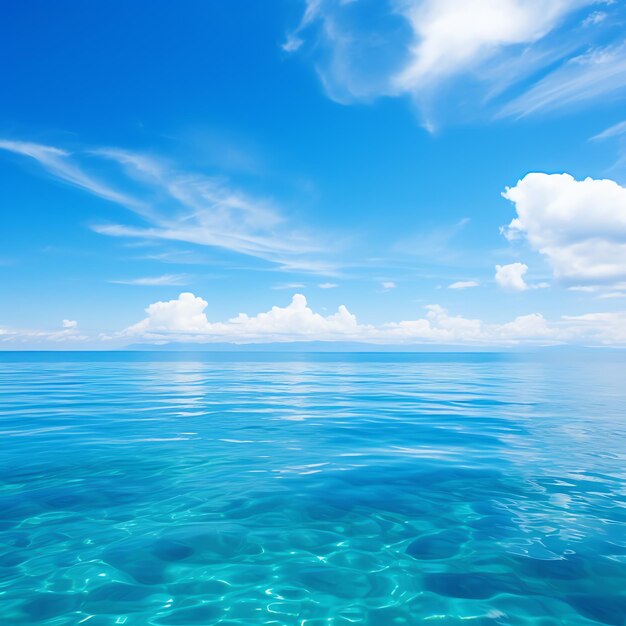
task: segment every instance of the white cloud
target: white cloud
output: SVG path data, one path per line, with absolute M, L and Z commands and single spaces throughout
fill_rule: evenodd
M 568 340 L 574 341 L 582 337 L 586 343 L 591 344 L 613 346 L 617 346 L 626 344 L 626 311 L 608 313 L 604 312 L 598 313 L 592 313 L 576 316 L 563 316 L 563 320 L 566 325 L 566 329 L 565 333 Z
M 519 117 L 542 111 L 555 109 L 570 105 L 576 105 L 616 95 L 622 95 L 626 88 L 626 43 L 618 45 L 594 49 L 590 52 L 573 58 L 538 82 L 529 90 L 503 108 L 502 115 L 509 115 Z
M 143 277 L 132 279 L 119 279 L 108 281 L 112 283 L 126 285 L 149 286 L 176 286 L 185 285 L 188 280 L 188 276 L 185 274 L 162 274 L 164 275 L 152 277 Z
M 323 289 L 333 289 L 338 287 L 338 284 L 334 283 L 327 282 L 319 284 L 318 283 L 318 288 Z
M 111 236 L 153 240 L 178 241 L 222 249 L 262 259 L 286 270 L 331 275 L 336 274 L 336 265 L 325 257 L 328 247 L 318 244 L 319 237 L 296 230 L 272 201 L 244 193 L 220 177 L 186 171 L 167 161 L 139 153 L 117 149 L 95 149 L 74 153 L 54 147 L 25 142 L 0 140 L 0 149 L 33 159 L 50 174 L 60 180 L 129 209 L 142 218 L 143 225 L 101 224 L 93 227 L 97 232 Z M 103 183 L 101 178 L 115 178 L 116 183 Z M 91 174 L 96 169 L 100 175 Z
M 159 301 L 152 304 L 146 309 L 148 317 L 126 330 L 128 335 L 155 332 L 177 332 L 181 333 L 196 332 L 205 332 L 210 326 L 204 310 L 208 305 L 206 301 L 188 292 L 180 294 L 178 299 L 165 302 Z
M 626 298 L 626 292 L 616 291 L 610 291 L 612 292 L 607 292 L 599 295 L 598 298 L 601 299 L 611 299 Z
M 457 281 L 449 285 L 447 288 L 457 290 L 477 287 L 481 284 L 477 281 L 469 280 L 467 281 Z
M 595 11 L 590 14 L 583 20 L 582 25 L 586 27 L 591 26 L 598 24 L 602 22 L 607 18 L 608 14 L 603 11 Z
M 284 307 L 274 306 L 270 311 L 252 316 L 243 313 L 225 322 L 210 322 L 205 313 L 209 303 L 190 293 L 183 293 L 175 300 L 154 303 L 146 309 L 147 317 L 124 331 L 122 337 L 162 341 L 174 338 L 186 341 L 233 341 L 239 343 L 283 341 L 323 340 L 334 341 L 369 341 L 377 343 L 430 342 L 469 342 L 488 339 L 482 333 L 480 321 L 450 315 L 439 305 L 428 305 L 426 315 L 423 319 L 384 324 L 378 327 L 358 323 L 356 317 L 342 304 L 333 315 L 324 316 L 313 311 L 308 305 L 305 297 L 300 294 L 294 295 L 290 304 Z
M 517 262 L 512 264 L 502 265 L 496 265 L 495 281 L 502 288 L 506 290 L 517 291 L 523 291 L 529 289 L 529 285 L 525 282 L 524 277 L 528 269 L 528 265 Z
M 540 313 L 533 313 L 527 315 L 519 316 L 511 322 L 503 324 L 497 329 L 497 333 L 507 339 L 539 339 L 543 338 L 556 340 L 559 334 L 556 330 L 550 327 L 546 319 Z
M 322 339 L 327 337 L 340 336 L 351 336 L 357 329 L 356 317 L 350 313 L 344 305 L 340 305 L 336 313 L 326 317 L 314 312 L 308 307 L 306 298 L 300 294 L 296 294 L 289 305 L 283 308 L 275 306 L 268 312 L 252 316 L 243 313 L 228 321 L 246 335 L 259 338 L 268 335 L 278 337 L 309 336 Z
M 377 330 L 378 338 L 386 342 L 395 341 L 402 343 L 423 342 L 464 343 L 489 342 L 483 331 L 483 325 L 481 321 L 476 319 L 467 319 L 460 316 L 450 316 L 445 308 L 435 304 L 426 306 L 427 313 L 424 318 L 385 324 Z
M 395 282 L 391 281 L 383 281 L 379 284 L 384 291 L 388 291 L 396 288 L 397 286 Z
M 206 300 L 187 291 L 174 300 L 156 302 L 146 307 L 146 318 L 120 332 L 93 338 L 81 332 L 73 320 L 64 320 L 61 330 L 35 330 L 0 327 L 0 343 L 13 347 L 44 347 L 49 344 L 57 345 L 62 342 L 68 345 L 84 346 L 88 340 L 95 347 L 103 341 L 109 344 L 186 342 L 193 343 L 229 342 L 239 344 L 297 341 L 336 341 L 363 342 L 384 345 L 413 345 L 428 344 L 486 346 L 549 345 L 561 343 L 614 346 L 626 346 L 626 312 L 601 312 L 570 316 L 550 321 L 538 313 L 522 315 L 509 322 L 497 324 L 450 314 L 444 307 L 436 304 L 426 306 L 424 315 L 417 318 L 377 325 L 363 324 L 342 304 L 334 314 L 323 315 L 314 311 L 302 294 L 295 294 L 287 306 L 274 306 L 268 311 L 252 315 L 242 313 L 225 321 L 211 321 L 207 313 L 209 306 Z
M 302 49 L 314 59 L 316 70 L 329 97 L 343 104 L 383 96 L 408 96 L 418 103 L 428 119 L 428 111 L 442 108 L 432 106 L 432 99 L 443 85 L 455 81 L 461 89 L 468 84 L 485 91 L 486 96 L 473 97 L 484 105 L 494 97 L 493 109 L 504 106 L 501 114 L 518 116 L 597 98 L 620 90 L 624 81 L 622 62 L 621 38 L 616 33 L 613 43 L 606 45 L 606 29 L 599 27 L 600 23 L 620 25 L 620 7 L 582 14 L 583 10 L 596 4 L 596 0 L 416 0 L 391 0 L 369 3 L 340 0 L 307 0 L 304 17 L 282 46 L 290 53 Z M 506 90 L 516 86 L 519 96 L 511 101 Z M 307 39 L 313 39 L 313 46 L 303 46 Z M 568 19 L 577 12 L 581 12 L 578 20 Z M 432 120 L 426 119 L 423 125 L 432 128 Z M 584 55 L 580 50 L 592 50 Z
M 358 326 L 355 318 L 342 304 L 334 315 L 324 316 L 314 312 L 308 307 L 306 297 L 301 294 L 294 295 L 290 304 L 285 307 L 274 306 L 270 311 L 253 316 L 241 313 L 225 322 L 209 322 L 204 310 L 209 306 L 207 302 L 191 293 L 181 293 L 178 299 L 165 302 L 157 302 L 146 308 L 147 318 L 123 331 L 123 335 L 129 337 L 135 336 L 158 339 L 173 335 L 193 340 L 200 338 L 217 341 L 253 342 L 257 341 L 324 340 L 357 338 L 362 327 Z
M 522 344 L 543 345 L 568 342 L 595 345 L 621 345 L 626 343 L 626 313 L 602 313 L 565 317 L 551 323 L 538 313 L 522 315 L 509 322 L 501 324 L 489 324 L 479 320 L 452 315 L 440 305 L 427 305 L 424 317 L 377 325 L 361 324 L 343 304 L 333 315 L 322 315 L 311 310 L 304 295 L 296 294 L 287 306 L 273 306 L 269 311 L 253 315 L 242 313 L 224 322 L 210 321 L 207 315 L 208 302 L 192 293 L 182 293 L 177 299 L 153 304 L 146 309 L 147 316 L 136 324 L 117 334 L 117 338 L 135 342 L 163 342 L 174 341 L 208 343 L 217 342 L 231 342 L 240 344 L 293 341 L 353 341 L 380 344 L 436 344 L 502 346 Z
M 401 91 L 413 92 L 420 89 L 424 84 L 443 77 L 473 68 L 478 63 L 496 55 L 502 47 L 534 42 L 552 30 L 562 16 L 573 8 L 571 3 L 564 0 L 464 0 L 429 0 L 421 2 L 410 2 L 400 3 L 400 10 L 409 22 L 414 36 L 409 64 L 392 80 Z
M 599 141 L 622 135 L 626 133 L 626 121 L 623 121 L 608 128 L 596 135 L 591 138 L 592 141 Z
M 99 227 L 98 231 L 109 235 L 174 240 L 226 249 L 267 260 L 288 269 L 318 273 L 333 273 L 329 263 L 304 256 L 321 252 L 321 247 L 310 238 L 287 227 L 285 218 L 270 201 L 248 196 L 226 184 L 220 179 L 179 171 L 152 157 L 127 151 L 109 150 L 98 150 L 99 155 L 112 160 L 123 166 L 130 177 L 145 183 L 166 194 L 178 211 L 164 211 L 154 218 L 151 227 L 142 229 L 114 226 Z
M 605 283 L 626 278 L 626 189 L 611 180 L 596 180 L 589 178 L 578 182 L 569 174 L 532 173 L 527 175 L 513 187 L 506 190 L 503 195 L 515 205 L 517 216 L 503 232 L 510 241 L 519 238 L 527 240 L 531 247 L 545 256 L 553 270 L 555 277 L 580 285 Z
M 567 288 L 570 291 L 589 293 L 599 290 L 597 286 L 591 286 L 585 285 L 583 286 L 571 286 Z
M 286 40 L 281 46 L 284 51 L 290 53 L 297 51 L 303 44 L 303 40 L 297 36 L 293 34 L 288 34 Z
M 6 140 L 0 139 L 0 149 L 30 158 L 36 161 L 54 176 L 67 183 L 110 201 L 121 204 L 142 214 L 146 210 L 142 203 L 102 182 L 95 177 L 86 173 L 72 161 L 72 153 L 58 148 L 29 142 Z

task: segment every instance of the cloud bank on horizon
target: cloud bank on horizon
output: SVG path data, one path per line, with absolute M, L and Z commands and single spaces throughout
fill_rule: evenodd
M 438 304 L 426 305 L 423 317 L 375 325 L 358 323 L 356 316 L 341 304 L 334 314 L 325 315 L 311 310 L 304 294 L 295 294 L 287 306 L 273 306 L 269 311 L 251 315 L 244 313 L 222 322 L 210 322 L 207 315 L 208 301 L 190 292 L 182 292 L 175 300 L 153 302 L 145 309 L 147 317 L 118 332 L 90 337 L 80 332 L 76 321 L 63 320 L 61 331 L 38 331 L 0 328 L 0 341 L 15 347 L 36 340 L 69 344 L 77 348 L 86 342 L 97 340 L 102 347 L 144 344 L 193 343 L 197 344 L 228 343 L 241 344 L 300 342 L 354 342 L 382 345 L 438 345 L 492 347 L 503 347 L 521 345 L 549 346 L 575 342 L 592 347 L 611 346 L 626 346 L 626 313 L 598 313 L 564 316 L 554 321 L 548 321 L 539 313 L 521 315 L 506 323 L 495 324 L 451 314 Z
M 594 345 L 626 343 L 625 316 L 570 316 L 550 324 L 541 314 L 535 313 L 518 317 L 504 324 L 486 324 L 480 320 L 451 315 L 440 305 L 434 304 L 425 306 L 426 314 L 420 318 L 376 325 L 362 324 L 344 305 L 340 305 L 336 312 L 325 316 L 312 310 L 303 294 L 295 294 L 287 307 L 273 306 L 271 310 L 252 316 L 242 313 L 224 322 L 210 322 L 205 312 L 208 302 L 192 293 L 181 293 L 177 299 L 164 302 L 155 302 L 146 309 L 147 317 L 119 333 L 118 337 L 131 338 L 138 341 L 158 342 L 181 341 L 207 343 L 224 341 L 238 343 L 263 343 L 293 341 L 353 341 L 380 344 L 420 344 L 435 343 L 451 345 L 515 345 L 521 342 L 548 345 L 568 342 L 575 339 Z

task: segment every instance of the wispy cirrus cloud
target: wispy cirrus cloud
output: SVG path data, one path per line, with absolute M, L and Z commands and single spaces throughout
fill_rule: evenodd
M 503 289 L 511 291 L 524 291 L 530 288 L 524 277 L 528 269 L 527 264 L 516 262 L 505 265 L 496 265 L 495 270 L 495 282 Z
M 163 274 L 163 275 L 151 277 L 143 277 L 128 279 L 119 279 L 109 280 L 110 283 L 126 285 L 145 286 L 180 286 L 188 284 L 189 276 L 186 274 Z
M 134 198 L 119 191 L 83 170 L 74 160 L 71 152 L 55 147 L 29 142 L 0 139 L 0 149 L 12 153 L 33 159 L 37 162 L 52 176 L 64 182 L 102 198 L 125 206 L 139 213 L 143 213 L 147 209 L 143 204 Z
M 524 93 L 507 104 L 501 111 L 501 115 L 523 117 L 537 112 L 558 109 L 572 105 L 582 105 L 602 98 L 622 96 L 626 93 L 626 43 L 615 45 L 595 48 L 581 55 L 573 57 L 535 84 Z
M 288 52 L 309 55 L 329 97 L 344 104 L 386 96 L 411 98 L 420 108 L 427 128 L 432 124 L 433 103 L 443 90 L 471 87 L 484 95 L 468 99 L 483 104 L 493 114 L 520 116 L 593 100 L 608 94 L 617 94 L 623 87 L 624 55 L 619 26 L 624 17 L 624 7 L 609 0 L 492 0 L 385 0 L 367 3 L 337 0 L 307 0 L 301 22 L 288 34 L 282 49 Z
M 590 141 L 601 141 L 603 140 L 621 136 L 626 134 L 626 121 L 623 121 L 615 124 L 594 136 L 590 138 Z
M 167 160 L 141 153 L 119 149 L 99 148 L 72 152 L 55 147 L 22 141 L 0 140 L 0 149 L 34 160 L 52 177 L 130 210 L 140 221 L 131 224 L 103 223 L 93 225 L 94 230 L 104 235 L 154 241 L 174 241 L 220 249 L 264 260 L 283 270 L 333 275 L 337 272 L 336 263 L 327 255 L 328 246 L 318 243 L 322 238 L 294 226 L 271 200 L 246 193 L 220 176 L 212 176 L 187 170 Z
M 300 283 L 279 283 L 272 286 L 272 290 L 284 290 L 305 289 L 307 285 Z

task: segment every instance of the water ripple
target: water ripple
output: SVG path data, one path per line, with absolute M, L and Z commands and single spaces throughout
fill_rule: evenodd
M 0 584 L 4 624 L 62 626 L 258 624 L 399 626 L 424 623 L 493 625 L 558 624 L 624 626 L 626 618 L 626 429 L 625 401 L 626 357 L 615 355 L 558 358 L 517 355 L 153 355 L 129 354 L 37 355 L 0 353 Z

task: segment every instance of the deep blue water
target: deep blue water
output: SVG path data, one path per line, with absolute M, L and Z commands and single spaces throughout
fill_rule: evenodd
M 0 354 L 0 615 L 2 624 L 112 626 L 241 624 L 401 626 L 411 624 L 535 625 L 624 625 L 626 617 L 626 355 L 606 352 L 576 355 L 336 354 Z

